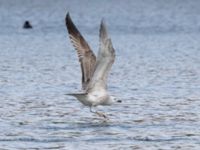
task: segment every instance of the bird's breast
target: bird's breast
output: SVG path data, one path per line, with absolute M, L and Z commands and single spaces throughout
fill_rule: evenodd
M 109 96 L 108 95 L 107 93 L 97 92 L 93 93 L 92 93 L 88 95 L 88 98 L 90 101 L 94 106 L 99 105 L 101 105 L 107 101 Z

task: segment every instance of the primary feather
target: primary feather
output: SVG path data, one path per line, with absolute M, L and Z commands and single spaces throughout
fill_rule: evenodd
M 95 70 L 91 81 L 90 82 L 87 90 L 91 92 L 91 91 L 100 90 L 105 90 L 106 92 L 107 83 L 106 85 L 107 81 L 108 74 L 115 59 L 115 51 L 112 45 L 111 39 L 108 36 L 108 35 L 104 21 L 102 19 L 100 27 L 100 46 L 98 54 L 97 61 L 95 66 Z
M 82 76 L 82 89 L 85 90 L 86 90 L 87 86 L 89 83 L 94 72 L 95 62 L 96 62 L 96 58 L 90 47 L 77 28 L 72 21 L 70 16 L 69 13 L 68 13 L 65 20 L 66 20 L 66 24 L 68 31 L 70 39 L 73 45 L 77 51 L 78 57 L 79 57 L 79 61 L 81 66 Z

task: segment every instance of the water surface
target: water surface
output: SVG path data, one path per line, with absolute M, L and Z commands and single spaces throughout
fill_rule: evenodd
M 0 5 L 0 99 L 0 149 L 8 150 L 13 149 L 42 149 L 118 149 L 200 149 L 200 139 L 200 68 L 200 52 L 199 35 L 200 31 L 199 2 L 195 1 L 171 1 L 166 4 L 164 0 L 158 2 L 154 0 L 148 1 L 113 1 L 80 1 L 26 0 L 11 1 L 1 0 Z M 66 32 L 64 18 L 67 11 L 71 11 L 71 16 L 96 53 L 98 49 L 98 30 L 100 21 L 103 16 L 108 25 L 116 52 L 116 60 L 109 78 L 108 90 L 124 102 L 110 107 L 98 107 L 97 110 L 105 112 L 110 120 L 106 121 L 89 112 L 88 108 L 83 106 L 72 97 L 67 97 L 66 93 L 79 91 L 80 87 L 80 69 L 76 53 L 70 42 Z M 24 20 L 28 20 L 33 24 L 33 29 L 29 30 L 22 29 Z

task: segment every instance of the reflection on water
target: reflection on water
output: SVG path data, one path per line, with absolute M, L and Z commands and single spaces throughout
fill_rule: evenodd
M 133 22 L 141 23 L 142 28 L 133 28 L 129 16 L 126 23 L 122 23 L 117 19 L 113 27 L 109 24 L 113 41 L 117 54 L 116 60 L 109 78 L 109 91 L 124 102 L 108 107 L 97 107 L 98 111 L 106 112 L 110 119 L 106 121 L 91 113 L 88 108 L 84 107 L 74 98 L 66 96 L 65 94 L 80 89 L 80 69 L 76 55 L 67 36 L 63 21 L 57 24 L 59 18 L 63 18 L 67 6 L 69 10 L 77 6 L 75 1 L 67 5 L 65 1 L 60 1 L 54 5 L 52 0 L 49 1 L 48 7 L 37 0 L 31 3 L 25 3 L 23 8 L 19 3 L 2 1 L 0 18 L 2 22 L 0 32 L 0 98 L 1 102 L 0 109 L 0 149 L 64 149 L 177 149 L 199 149 L 200 141 L 200 114 L 199 110 L 200 102 L 200 69 L 200 59 L 199 30 L 193 25 L 198 13 L 194 13 L 196 6 L 192 1 L 187 4 L 180 3 L 178 13 L 171 3 L 162 8 L 159 4 L 152 2 L 156 8 L 149 6 L 146 12 L 135 13 Z M 74 13 L 75 19 L 93 47 L 98 46 L 97 33 L 98 29 L 90 24 L 98 21 L 88 14 L 88 19 L 80 15 L 81 11 Z M 173 14 L 179 18 L 182 14 L 187 18 L 189 11 L 191 24 L 186 21 L 180 19 L 176 22 L 160 24 L 157 19 L 158 14 L 164 15 L 164 21 Z M 16 26 L 23 22 L 23 14 L 29 7 L 32 21 L 34 28 L 29 31 Z M 11 7 L 15 18 L 4 23 L 7 7 Z M 180 25 L 176 29 L 167 33 L 165 26 L 171 28 L 172 23 Z M 115 18 L 116 12 L 107 13 L 107 20 Z M 49 16 L 49 25 L 44 28 L 40 23 L 48 21 L 47 16 Z M 146 7 L 146 3 L 138 1 L 140 8 Z M 156 22 L 159 27 L 159 31 L 149 27 L 148 25 L 155 27 Z M 132 6 L 121 4 L 132 12 Z M 172 8 L 168 13 L 164 11 L 168 5 Z M 103 8 L 99 7 L 97 12 L 102 12 Z M 155 19 L 151 22 L 145 16 Z M 31 14 L 33 10 L 41 10 L 34 12 L 33 17 Z M 140 13 L 144 15 L 144 20 L 140 17 Z M 83 19 L 86 25 L 80 25 Z M 93 11 L 87 8 L 86 13 Z M 129 15 L 122 11 L 123 16 Z M 44 16 L 39 13 L 45 11 Z M 147 28 L 152 32 L 146 32 Z M 96 2 L 91 4 L 96 6 Z M 194 11 L 190 12 L 191 7 Z M 111 5 L 112 0 L 107 7 Z M 96 14 L 97 18 L 101 16 Z M 60 9 L 56 9 L 59 5 Z

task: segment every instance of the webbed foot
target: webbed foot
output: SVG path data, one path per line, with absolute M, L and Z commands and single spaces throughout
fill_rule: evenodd
M 100 112 L 96 112 L 97 115 L 106 119 L 108 119 L 108 118 L 105 114 Z
M 104 119 L 108 120 L 108 118 L 104 113 L 95 111 L 92 111 L 92 107 L 90 107 L 90 112 L 97 114 L 99 117 L 103 117 Z

